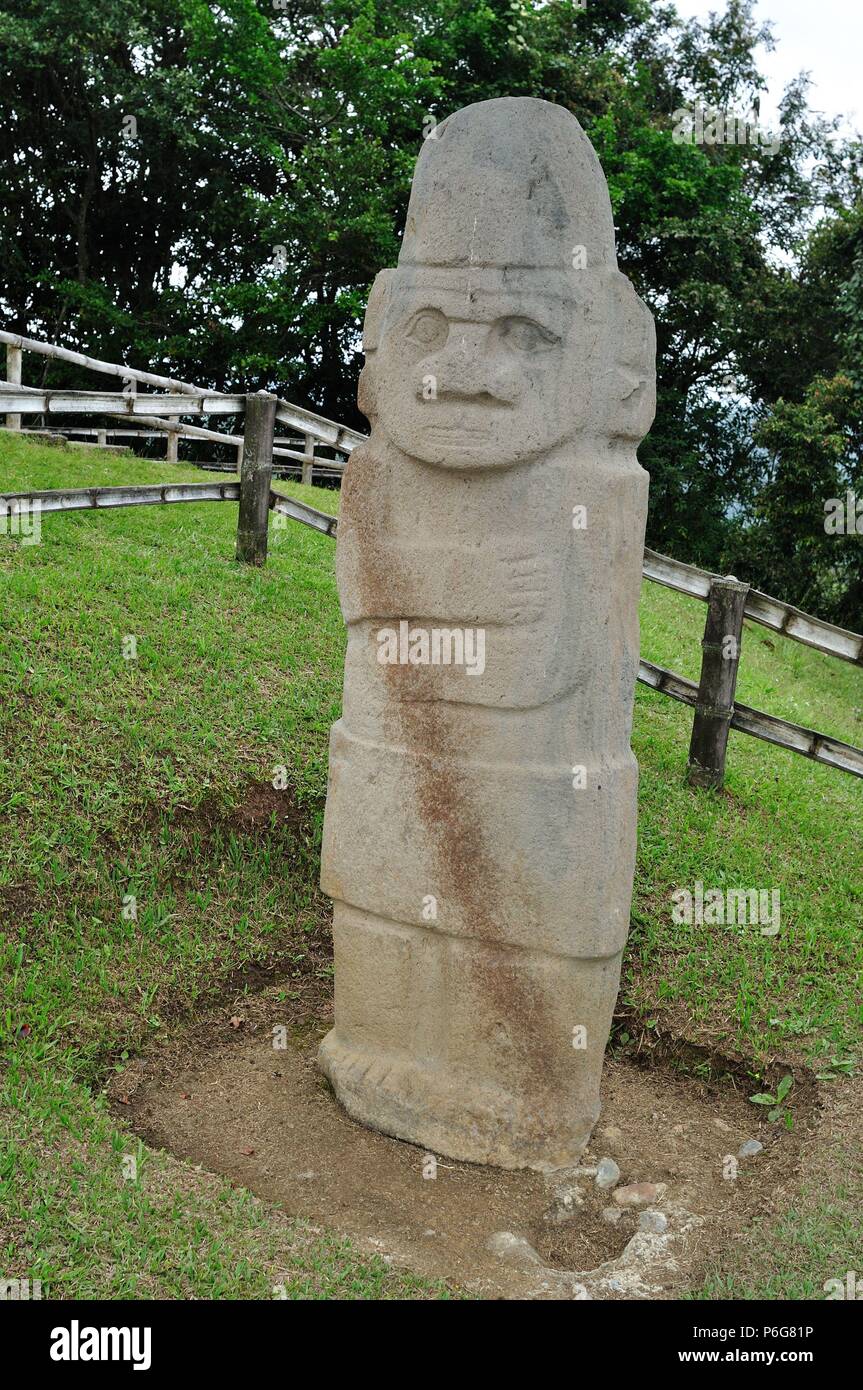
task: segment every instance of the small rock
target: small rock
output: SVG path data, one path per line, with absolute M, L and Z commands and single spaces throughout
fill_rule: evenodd
M 667 1218 L 665 1214 L 659 1211 L 653 1210 L 645 1210 L 640 1213 L 639 1218 L 639 1230 L 660 1234 L 666 1231 L 668 1224 Z
M 577 1208 L 583 1205 L 584 1199 L 576 1185 L 571 1187 L 558 1189 L 555 1201 L 545 1214 L 545 1221 L 554 1224 L 561 1224 L 567 1222 L 576 1214 Z
M 609 1224 L 616 1225 L 620 1220 L 623 1212 L 617 1207 L 609 1207 L 604 1209 L 601 1214 L 602 1220 Z
M 743 1158 L 754 1156 L 763 1150 L 763 1145 L 760 1141 L 753 1139 L 749 1139 L 742 1144 L 738 1153 L 738 1157 Z
M 725 1132 L 730 1132 L 731 1126 L 720 1118 L 714 1116 L 713 1122 L 716 1127 Z
M 620 1207 L 637 1207 L 646 1206 L 658 1200 L 666 1188 L 663 1184 L 636 1183 L 615 1189 L 612 1195 L 613 1201 Z
M 599 1130 L 604 1138 L 613 1143 L 619 1142 L 623 1137 L 622 1132 L 617 1126 L 609 1126 Z
M 517 1265 L 541 1265 L 542 1261 L 535 1249 L 524 1238 L 507 1231 L 502 1231 L 492 1234 L 487 1243 L 487 1248 L 501 1258 Z
M 583 1201 L 583 1194 L 580 1185 L 575 1183 L 557 1185 L 554 1190 L 554 1196 L 557 1201 L 569 1207 L 574 1204 L 581 1205 Z
M 604 1190 L 615 1187 L 620 1180 L 621 1174 L 619 1167 L 613 1159 L 608 1157 L 603 1157 L 600 1161 L 597 1169 L 595 1181 L 597 1187 Z

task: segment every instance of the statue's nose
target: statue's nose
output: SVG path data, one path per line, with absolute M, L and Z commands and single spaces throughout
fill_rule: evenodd
M 453 324 L 446 343 L 436 355 L 432 363 L 426 363 L 426 369 L 435 377 L 437 397 L 470 398 L 494 393 L 492 384 L 493 368 L 488 351 L 488 325 L 465 326 Z

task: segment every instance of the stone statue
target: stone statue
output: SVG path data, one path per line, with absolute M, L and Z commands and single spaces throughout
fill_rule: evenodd
M 460 1160 L 551 1170 L 576 1163 L 599 1113 L 599 1083 L 628 927 L 635 854 L 637 766 L 629 744 L 639 652 L 638 607 L 648 481 L 634 454 L 654 415 L 653 319 L 616 266 L 612 214 L 604 175 L 580 124 L 565 109 L 539 100 L 504 98 L 461 109 L 434 129 L 417 162 L 398 268 L 378 274 L 367 308 L 359 402 L 373 429 L 346 468 L 338 532 L 337 578 L 348 635 L 342 716 L 332 730 L 321 883 L 334 902 L 336 1024 L 320 1046 L 320 1062 L 349 1114 L 370 1126 Z

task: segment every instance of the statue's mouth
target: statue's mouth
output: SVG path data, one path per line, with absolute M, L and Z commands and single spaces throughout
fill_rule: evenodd
M 425 427 L 424 432 L 429 435 L 449 437 L 482 439 L 488 437 L 490 433 L 489 427 L 455 424 L 433 424 Z

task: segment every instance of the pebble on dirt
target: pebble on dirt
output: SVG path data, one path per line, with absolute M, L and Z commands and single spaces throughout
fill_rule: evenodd
M 619 1207 L 642 1207 L 654 1202 L 661 1196 L 665 1189 L 664 1184 L 634 1183 L 617 1189 L 612 1193 L 613 1200 Z
M 738 1158 L 745 1158 L 756 1155 L 763 1150 L 763 1145 L 760 1141 L 753 1139 L 749 1139 L 742 1144 L 738 1153 Z
M 613 1159 L 608 1157 L 603 1157 L 600 1161 L 596 1172 L 595 1183 L 598 1188 L 605 1190 L 615 1187 L 620 1180 L 621 1174 L 619 1167 Z
M 654 1210 L 645 1210 L 640 1213 L 639 1218 L 639 1230 L 660 1234 L 666 1231 L 668 1224 L 667 1218 L 664 1213 Z

